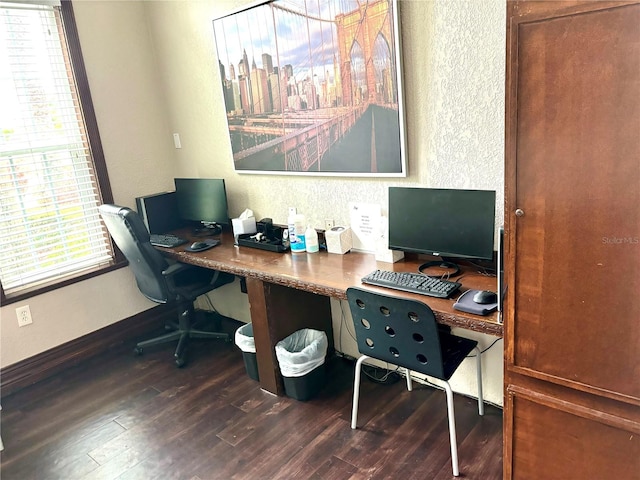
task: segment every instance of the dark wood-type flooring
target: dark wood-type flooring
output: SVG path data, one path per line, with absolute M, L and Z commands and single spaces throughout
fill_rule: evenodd
M 363 380 L 358 430 L 350 430 L 353 362 L 335 357 L 327 361 L 327 381 L 319 394 L 307 402 L 267 394 L 246 374 L 241 351 L 232 343 L 199 341 L 192 346 L 188 366 L 178 370 L 172 360 L 173 345 L 151 348 L 141 357 L 134 356 L 128 345 L 69 369 L 60 374 L 2 399 L 2 438 L 6 449 L 1 453 L 1 480 L 98 479 L 337 479 L 452 479 L 444 392 L 416 384 L 414 392 L 406 392 L 404 380 L 390 385 Z M 461 478 L 489 480 L 502 478 L 502 410 L 487 405 L 485 417 L 478 417 L 476 401 L 456 394 L 455 403 Z

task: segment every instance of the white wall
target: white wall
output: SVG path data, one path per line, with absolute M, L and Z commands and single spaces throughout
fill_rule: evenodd
M 115 201 L 133 207 L 134 197 L 171 188 L 173 176 L 225 177 L 232 216 L 250 206 L 259 218 L 267 216 L 284 223 L 288 206 L 294 205 L 321 226 L 320 219 L 332 218 L 340 224 L 348 221 L 347 204 L 351 201 L 376 202 L 386 206 L 388 185 L 413 185 L 493 189 L 498 192 L 498 223 L 502 222 L 504 138 L 505 0 L 468 1 L 464 0 L 400 1 L 400 14 L 403 49 L 405 106 L 409 173 L 407 179 L 360 179 L 356 178 L 240 175 L 233 170 L 211 20 L 252 2 L 232 0 L 211 0 L 207 1 L 75 2 L 74 7 Z M 126 269 L 2 308 L 1 366 L 7 366 L 146 309 L 150 304 L 139 296 Z M 485 359 L 487 399 L 497 404 L 502 404 L 502 346 L 500 341 Z M 211 296 L 220 311 L 245 321 L 249 319 L 246 298 L 234 284 Z M 32 325 L 18 329 L 14 308 L 28 302 L 35 318 Z M 467 388 L 469 374 L 455 380 L 458 390 L 474 392 Z M 173 149 L 172 132 L 181 133 L 182 150 Z M 480 335 L 481 346 L 487 346 L 495 338 Z M 117 302 L 105 300 L 103 291 Z

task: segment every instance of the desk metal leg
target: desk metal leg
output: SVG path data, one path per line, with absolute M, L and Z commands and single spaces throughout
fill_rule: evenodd
M 249 299 L 254 338 L 256 349 L 256 358 L 260 378 L 261 388 L 275 394 L 284 395 L 284 387 L 275 352 L 275 345 L 281 340 L 298 330 L 305 328 L 310 328 L 326 331 L 330 348 L 333 348 L 333 339 L 330 304 L 330 299 L 324 296 L 276 284 L 272 284 L 255 278 L 247 278 L 247 291 Z

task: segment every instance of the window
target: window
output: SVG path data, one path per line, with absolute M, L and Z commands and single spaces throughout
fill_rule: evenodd
M 112 201 L 111 193 L 70 2 L 45 0 L 28 2 L 0 1 L 0 129 L 0 293 L 2 302 L 13 301 L 82 279 L 115 265 L 117 259 L 108 234 L 99 217 L 98 205 Z

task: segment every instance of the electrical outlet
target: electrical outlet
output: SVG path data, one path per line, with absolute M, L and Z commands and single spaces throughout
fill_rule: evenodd
M 32 319 L 30 309 L 28 305 L 16 308 L 16 313 L 18 320 L 18 325 L 21 327 L 32 324 Z
M 334 220 L 332 219 L 325 219 L 325 230 L 332 230 L 330 229 L 334 227 Z

